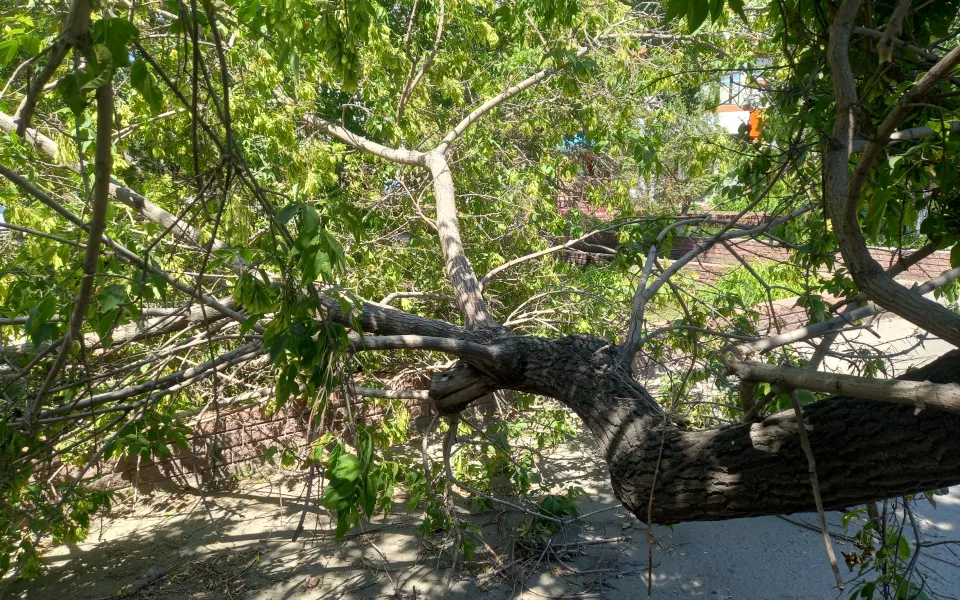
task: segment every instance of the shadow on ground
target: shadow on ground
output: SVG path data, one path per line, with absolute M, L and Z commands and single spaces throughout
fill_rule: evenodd
M 459 556 L 454 570 L 452 555 L 437 550 L 444 542 L 442 535 L 421 536 L 422 514 L 396 514 L 365 524 L 340 541 L 334 539 L 330 515 L 312 506 L 306 510 L 304 532 L 297 542 L 290 541 L 304 512 L 302 474 L 264 483 L 245 482 L 235 490 L 199 495 L 158 495 L 121 510 L 93 528 L 87 543 L 57 548 L 46 555 L 47 573 L 37 582 L 18 584 L 12 597 L 56 600 L 114 598 L 127 589 L 127 598 L 150 599 L 420 598 L 585 598 L 632 599 L 646 596 L 648 559 L 647 529 L 616 502 L 595 447 L 582 439 L 566 445 L 550 457 L 546 475 L 558 491 L 575 484 L 590 495 L 580 506 L 581 521 L 553 535 L 549 550 L 525 557 L 516 556 L 516 531 L 531 518 L 517 511 L 489 512 L 468 517 L 483 535 L 472 561 Z M 849 595 L 836 590 L 814 514 L 792 517 L 807 527 L 775 517 L 654 528 L 653 598 L 836 599 Z M 950 544 L 925 549 L 918 567 L 932 590 L 949 599 L 960 589 L 960 562 Z M 939 507 L 917 506 L 922 535 L 932 542 L 960 538 L 960 489 L 939 498 Z M 851 544 L 835 540 L 837 553 L 852 550 Z M 838 532 L 839 514 L 830 514 L 830 522 Z M 136 593 L 131 587 L 150 582 Z M 841 565 L 846 578 L 854 575 Z

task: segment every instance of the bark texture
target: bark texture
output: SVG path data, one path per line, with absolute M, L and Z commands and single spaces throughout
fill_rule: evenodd
M 793 411 L 780 413 L 755 422 L 702 431 L 691 430 L 664 412 L 650 394 L 620 365 L 621 348 L 595 338 L 574 336 L 557 340 L 516 336 L 496 343 L 505 359 L 494 372 L 487 364 L 475 372 L 475 383 L 484 391 L 497 387 L 551 396 L 573 409 L 601 444 L 617 497 L 642 520 L 646 521 L 654 470 L 662 451 L 660 470 L 654 490 L 653 521 L 664 524 L 697 520 L 714 520 L 815 510 L 807 465 Z M 817 464 L 821 493 L 825 509 L 839 509 L 874 500 L 960 484 L 960 415 L 855 398 L 837 397 L 807 405 L 802 411 Z M 948 383 L 960 382 L 960 351 L 953 351 L 902 379 Z M 445 395 L 442 378 L 435 378 L 431 394 L 444 412 L 461 409 L 475 395 L 462 393 L 468 386 L 461 371 L 456 389 Z

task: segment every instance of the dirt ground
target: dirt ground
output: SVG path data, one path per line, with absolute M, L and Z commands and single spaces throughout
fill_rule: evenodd
M 647 586 L 648 551 L 646 526 L 622 508 L 613 496 L 594 447 L 567 444 L 551 456 L 551 473 L 564 473 L 555 483 L 582 486 L 591 496 L 579 507 L 583 520 L 554 535 L 548 551 L 518 562 L 511 554 L 512 533 L 529 516 L 513 511 L 485 513 L 471 517 L 481 528 L 490 550 L 479 548 L 473 562 L 460 560 L 452 572 L 450 555 L 439 557 L 433 546 L 442 540 L 419 535 L 420 514 L 397 514 L 366 524 L 338 542 L 333 539 L 334 524 L 324 510 L 308 509 L 305 532 L 297 542 L 290 542 L 302 513 L 302 475 L 277 477 L 268 482 L 242 482 L 238 489 L 201 496 L 167 495 L 144 499 L 97 525 L 88 542 L 56 549 L 44 557 L 50 571 L 37 582 L 20 586 L 13 597 L 44 599 L 107 599 L 125 593 L 128 598 L 148 599 L 419 598 L 605 598 L 613 600 L 644 597 Z M 784 518 L 772 517 L 654 527 L 653 598 L 831 599 L 847 596 L 836 590 L 814 514 Z M 955 597 L 960 589 L 960 548 L 944 545 L 925 549 L 918 566 L 931 588 L 946 598 Z M 960 538 L 960 488 L 938 499 L 938 509 L 925 504 L 917 506 L 923 537 L 930 542 Z M 828 515 L 833 530 L 840 534 L 839 514 Z M 853 550 L 851 543 L 835 540 L 837 552 Z M 845 578 L 855 576 L 841 564 Z
M 481 528 L 484 541 L 471 562 L 459 557 L 454 569 L 450 555 L 435 551 L 442 539 L 419 534 L 422 514 L 401 512 L 369 522 L 336 542 L 329 513 L 308 506 L 304 533 L 296 543 L 291 541 L 303 511 L 304 475 L 288 471 L 243 479 L 232 489 L 199 496 L 160 494 L 128 501 L 92 529 L 88 542 L 54 549 L 44 556 L 48 571 L 39 581 L 17 585 L 13 597 L 57 600 L 110 598 L 167 599 L 404 598 L 498 599 L 529 598 L 600 598 L 622 600 L 646 596 L 648 559 L 647 528 L 617 503 L 595 446 L 584 436 L 554 450 L 543 467 L 550 483 L 558 490 L 577 485 L 589 493 L 579 507 L 582 520 L 553 535 L 548 550 L 518 561 L 512 541 L 517 527 L 531 517 L 514 510 L 492 511 L 468 517 Z M 822 599 L 846 598 L 850 593 L 837 591 L 814 515 L 806 514 L 785 518 L 769 517 L 654 527 L 653 598 Z M 924 548 L 917 565 L 930 590 L 944 598 L 960 597 L 960 545 L 944 544 Z M 922 501 L 916 508 L 922 538 L 933 543 L 960 539 L 960 487 L 937 499 L 937 509 Z M 876 327 L 893 349 L 909 346 L 908 329 L 898 320 L 885 320 Z M 896 367 L 925 360 L 946 350 L 940 342 L 929 342 Z M 839 513 L 827 514 L 832 530 L 841 535 Z M 854 549 L 848 541 L 834 539 L 836 554 Z M 856 575 L 840 564 L 846 580 Z

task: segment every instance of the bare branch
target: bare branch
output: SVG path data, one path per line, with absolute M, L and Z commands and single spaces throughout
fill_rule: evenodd
M 797 423 L 800 442 L 807 459 L 812 491 L 828 558 L 839 590 L 844 590 L 843 580 L 839 570 L 830 537 L 823 506 L 817 474 L 815 458 L 807 433 L 807 426 L 803 418 L 796 390 L 791 390 L 790 394 Z
M 927 126 L 920 126 L 902 130 L 892 133 L 889 137 L 889 143 L 905 141 L 910 141 L 940 135 L 938 132 Z M 861 153 L 866 149 L 871 140 L 855 139 L 852 144 L 851 153 Z M 944 132 L 955 133 L 960 133 L 960 121 L 952 121 L 945 124 Z
M 64 23 L 61 36 L 53 43 L 47 63 L 28 86 L 24 97 L 16 112 L 17 132 L 18 136 L 23 137 L 28 127 L 40 96 L 43 92 L 45 86 L 60 66 L 70 48 L 80 43 L 89 30 L 91 9 L 89 0 L 74 0 L 70 7 L 68 14 Z
M 425 350 L 448 353 L 456 356 L 484 361 L 496 362 L 503 358 L 502 353 L 495 347 L 485 345 L 467 341 L 446 338 L 412 335 L 395 335 L 391 336 L 355 336 L 351 341 L 351 348 L 355 351 L 408 350 Z
M 5 222 L 0 222 L 0 228 L 4 228 L 39 237 L 45 238 L 63 244 L 75 247 L 82 250 L 86 248 L 85 244 L 64 238 L 48 233 L 21 226 Z
M 409 334 L 457 339 L 468 341 L 478 341 L 478 337 L 473 333 L 459 326 L 447 322 L 412 314 L 387 306 L 369 302 L 363 302 L 345 312 L 336 298 L 326 295 L 321 295 L 321 302 L 328 316 L 335 322 L 348 327 L 355 327 L 365 332 L 381 335 L 405 335 Z
M 429 390 L 424 390 L 402 389 L 403 390 L 371 388 L 362 386 L 351 385 L 347 387 L 351 392 L 359 396 L 393 399 L 406 399 L 429 400 Z
M 450 130 L 437 146 L 435 152 L 445 154 L 452 143 L 458 139 L 469 127 L 483 116 L 507 100 L 540 83 L 560 70 L 556 67 L 551 67 L 537 72 L 519 83 L 505 90 L 499 94 L 491 98 L 475 109 Z M 586 55 L 590 50 L 585 47 L 581 47 L 574 56 L 578 59 Z
M 97 119 L 95 161 L 95 175 L 90 222 L 82 269 L 81 281 L 69 322 L 69 328 L 44 382 L 30 403 L 24 417 L 25 425 L 28 430 L 32 429 L 35 421 L 42 408 L 43 400 L 58 377 L 72 348 L 72 340 L 82 340 L 81 330 L 91 298 L 98 268 L 101 243 L 105 231 L 109 194 L 109 187 L 112 168 L 112 135 L 114 104 L 113 77 L 96 89 Z M 84 0 L 79 0 L 77 4 L 86 5 L 86 18 L 89 19 L 89 7 Z
M 345 128 L 314 115 L 307 115 L 306 122 L 323 132 L 333 136 L 353 147 L 391 162 L 413 166 L 426 167 L 426 155 L 421 152 L 403 149 L 397 149 L 388 147 L 353 133 Z
M 913 406 L 920 410 L 932 408 L 960 414 L 960 384 L 938 384 L 914 381 L 874 379 L 834 373 L 813 372 L 800 368 L 770 365 L 749 361 L 734 360 L 729 354 L 724 362 L 731 374 L 745 380 L 770 383 L 788 389 L 801 389 Z
M 490 327 L 497 324 L 490 315 L 481 293 L 481 288 L 472 265 L 465 254 L 459 230 L 454 184 L 446 158 L 439 152 L 428 154 L 427 165 L 433 177 L 433 186 L 436 204 L 437 227 L 444 259 L 446 274 L 453 288 L 455 299 L 468 328 Z
M 495 277 L 504 271 L 517 265 L 538 258 L 569 248 L 600 233 L 615 230 L 640 221 L 636 219 L 633 219 L 592 231 L 577 238 L 568 241 L 562 244 L 553 246 L 544 250 L 528 254 L 506 262 L 493 269 L 480 279 L 479 285 L 482 289 Z
M 901 32 L 902 23 L 909 10 L 912 0 L 900 0 L 885 27 L 877 47 L 877 51 L 881 62 L 889 62 L 892 57 L 894 41 Z
M 410 73 L 404 86 L 398 106 L 396 119 L 399 123 L 403 116 L 406 104 L 409 100 L 415 88 L 432 65 L 439 48 L 439 44 L 442 37 L 445 17 L 445 0 L 440 0 L 437 21 L 437 30 L 433 46 L 419 71 L 414 77 L 413 73 L 416 68 L 416 61 L 412 61 Z M 416 12 L 417 4 L 415 3 L 407 31 L 405 43 L 406 50 L 409 57 L 410 38 L 413 22 Z
M 397 291 L 389 294 L 382 299 L 379 304 L 387 306 L 397 299 L 414 298 L 419 298 L 431 300 L 451 300 L 454 298 L 447 294 L 441 294 L 425 292 L 409 291 Z
M 941 57 L 937 54 L 894 37 L 890 42 L 891 44 L 934 62 L 938 61 Z M 880 40 L 885 36 L 884 32 L 864 27 L 854 27 L 852 33 Z

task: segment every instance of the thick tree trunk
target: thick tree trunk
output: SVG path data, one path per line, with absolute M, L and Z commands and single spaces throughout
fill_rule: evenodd
M 815 510 L 805 456 L 799 441 L 797 423 L 791 410 L 754 423 L 733 425 L 713 430 L 693 431 L 665 415 L 655 401 L 619 364 L 620 348 L 594 338 L 572 337 L 556 340 L 516 337 L 498 343 L 509 359 L 496 370 L 496 385 L 553 397 L 573 409 L 599 441 L 609 465 L 613 487 L 618 498 L 642 520 L 646 522 L 654 471 L 660 457 L 660 468 L 654 488 L 653 521 L 657 523 L 710 520 Z M 821 495 L 826 509 L 839 509 L 878 499 L 960 484 L 960 415 L 853 398 L 833 398 L 806 406 L 802 411 L 817 464 Z M 954 351 L 903 378 L 948 383 L 960 381 L 960 351 Z M 441 409 L 454 410 L 458 407 L 446 404 L 437 379 L 431 388 Z

